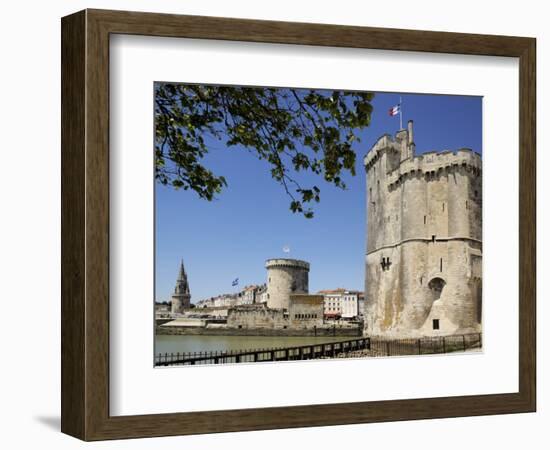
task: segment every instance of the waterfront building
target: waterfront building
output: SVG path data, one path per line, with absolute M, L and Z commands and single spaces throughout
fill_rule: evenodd
M 331 290 L 322 290 L 317 293 L 323 295 L 324 301 L 324 317 L 332 319 L 339 319 L 342 314 L 341 294 L 346 290 L 342 288 Z
M 365 315 L 365 307 L 366 301 L 365 296 L 363 293 L 359 293 L 358 298 L 358 318 L 363 319 Z
M 155 317 L 158 318 L 162 318 L 169 317 L 171 313 L 171 306 L 170 302 L 155 302 Z
M 318 292 L 324 297 L 324 316 L 330 319 L 337 319 L 341 318 L 346 319 L 356 319 L 359 315 L 359 298 L 364 295 L 361 292 L 349 290 L 342 288 L 331 290 L 323 290 Z
M 254 292 L 254 299 L 253 303 L 260 303 L 267 302 L 267 286 L 264 282 L 264 284 L 257 286 Z
M 249 305 L 254 303 L 254 294 L 256 289 L 256 285 L 248 285 L 250 286 L 245 286 L 241 292 L 239 292 L 238 296 L 238 300 L 237 304 L 240 305 Z
M 239 293 L 223 294 L 198 301 L 195 306 L 198 308 L 214 308 L 227 307 L 243 305 L 249 305 L 257 303 L 265 302 L 264 296 L 267 289 L 266 284 L 260 285 L 251 285 L 245 286 Z
M 257 294 L 256 301 L 256 303 L 267 303 L 267 286 L 265 283 L 260 289 Z
M 237 294 L 222 294 L 222 295 L 215 297 L 213 301 L 213 307 L 229 307 L 237 305 L 238 301 L 237 302 L 238 299 Z
M 347 291 L 343 293 L 341 301 L 342 318 L 347 319 L 353 319 L 357 318 L 359 314 L 358 307 L 358 300 L 360 293 L 356 291 Z

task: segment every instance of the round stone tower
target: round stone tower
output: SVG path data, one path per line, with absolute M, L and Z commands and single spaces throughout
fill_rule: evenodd
M 290 301 L 290 294 L 308 294 L 308 288 L 309 272 L 310 266 L 308 262 L 294 259 L 271 259 L 266 261 L 266 268 L 268 273 L 267 288 L 267 306 L 270 308 L 281 308 L 288 309 Z

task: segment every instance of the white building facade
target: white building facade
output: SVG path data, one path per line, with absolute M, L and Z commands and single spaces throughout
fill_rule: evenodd
M 324 316 L 329 319 L 331 318 L 336 319 L 342 318 L 343 319 L 353 319 L 359 317 L 359 299 L 364 296 L 361 292 L 342 289 L 337 289 L 333 290 L 328 290 L 320 291 L 319 294 L 324 296 Z

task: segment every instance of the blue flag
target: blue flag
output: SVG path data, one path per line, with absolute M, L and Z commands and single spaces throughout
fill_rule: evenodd
M 239 278 L 235 278 L 237 279 L 233 280 L 232 285 L 233 286 L 237 286 L 239 283 Z

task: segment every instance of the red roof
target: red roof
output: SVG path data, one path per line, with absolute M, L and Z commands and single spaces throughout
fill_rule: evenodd
M 318 294 L 339 294 L 347 292 L 348 290 L 344 288 L 336 288 L 338 289 L 328 290 L 324 290 L 318 291 Z

